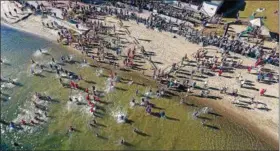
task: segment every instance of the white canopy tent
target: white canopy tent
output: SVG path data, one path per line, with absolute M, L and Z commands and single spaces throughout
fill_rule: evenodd
M 250 21 L 250 23 L 254 26 L 262 27 L 261 26 L 263 25 L 261 19 L 259 18 L 257 18 Z
M 261 28 L 261 35 L 268 37 L 270 37 L 270 32 L 268 28 L 264 26 L 261 26 L 260 30 Z

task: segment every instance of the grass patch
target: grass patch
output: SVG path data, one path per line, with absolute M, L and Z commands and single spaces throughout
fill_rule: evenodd
M 258 12 L 257 11 L 256 17 L 265 17 L 267 18 L 263 20 L 266 27 L 267 26 L 272 32 L 276 32 L 278 33 L 279 28 L 278 19 L 279 15 L 273 13 L 277 10 L 278 10 L 279 2 L 280 1 L 271 0 L 268 0 L 264 1 L 246 1 L 245 11 L 240 11 L 240 18 L 249 18 L 252 14 L 254 12 L 259 8 L 265 8 L 265 11 L 260 13 Z

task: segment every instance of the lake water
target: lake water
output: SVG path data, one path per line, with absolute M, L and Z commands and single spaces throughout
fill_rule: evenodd
M 87 150 L 118 149 L 130 150 L 133 149 L 165 149 L 228 150 L 232 149 L 239 150 L 264 150 L 273 148 L 249 131 L 243 128 L 233 121 L 218 114 L 203 114 L 201 119 L 194 119 L 192 114 L 204 106 L 198 104 L 193 100 L 189 100 L 189 104 L 195 104 L 195 106 L 180 105 L 178 97 L 170 95 L 170 98 L 156 98 L 152 96 L 151 102 L 158 107 L 152 110 L 155 116 L 146 114 L 144 108 L 137 106 L 132 109 L 129 105 L 129 102 L 134 96 L 138 102 L 142 97 L 134 95 L 137 88 L 142 93 L 146 92 L 148 87 L 155 88 L 155 83 L 133 73 L 127 73 L 118 71 L 118 75 L 125 79 L 132 79 L 139 83 L 146 83 L 146 87 L 137 84 L 117 83 L 116 88 L 112 93 L 105 94 L 101 99 L 104 103 L 98 103 L 99 108 L 96 120 L 99 125 L 95 128 L 90 127 L 89 124 L 93 117 L 90 113 L 87 105 L 76 105 L 68 101 L 68 95 L 81 95 L 86 96 L 84 92 L 77 90 L 71 90 L 60 85 L 56 73 L 43 71 L 42 76 L 34 76 L 30 74 L 31 58 L 38 63 L 48 64 L 53 56 L 57 60 L 63 55 L 70 54 L 78 61 L 82 61 L 81 56 L 77 53 L 62 46 L 57 45 L 35 36 L 8 28 L 1 25 L 1 57 L 7 63 L 1 64 L 1 77 L 14 79 L 18 82 L 16 86 L 11 86 L 7 85 L 1 91 L 1 120 L 9 122 L 25 119 L 28 123 L 33 116 L 27 116 L 34 107 L 32 109 L 32 95 L 36 92 L 44 93 L 51 96 L 58 101 L 47 103 L 48 113 L 49 117 L 38 125 L 29 127 L 29 129 L 19 130 L 10 130 L 7 125 L 1 123 L 1 150 L 6 150 L 14 148 L 13 142 L 19 143 L 22 147 L 17 149 L 64 149 Z M 78 83 L 83 88 L 90 87 L 95 84 L 98 90 L 104 90 L 105 84 L 109 70 L 103 69 L 104 76 L 100 77 L 96 75 L 97 68 L 90 59 L 92 66 L 79 63 L 63 65 L 63 68 L 74 72 L 78 72 L 85 80 Z M 128 119 L 129 123 L 117 123 L 116 114 L 125 114 Z M 155 114 L 162 110 L 166 111 L 167 119 L 158 118 Z M 67 131 L 69 126 L 75 127 L 78 131 L 68 134 Z M 122 137 L 128 144 L 119 146 L 119 142 Z M 38 49 L 48 50 L 49 55 L 41 54 Z M 135 127 L 143 133 L 137 134 L 132 131 Z M 204 127 L 201 123 L 202 117 L 207 121 Z M 97 132 L 100 136 L 98 137 L 94 136 Z

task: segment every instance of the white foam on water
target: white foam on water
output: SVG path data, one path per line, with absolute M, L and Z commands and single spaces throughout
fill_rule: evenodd
M 48 53 L 49 52 L 48 49 L 41 49 L 42 51 L 42 53 Z
M 36 108 L 31 102 L 31 101 L 35 101 L 38 104 L 47 107 L 49 103 L 50 102 L 38 99 L 33 95 L 30 100 L 26 100 L 24 106 L 19 108 L 20 112 L 14 120 L 11 120 L 15 123 L 21 123 L 21 120 L 25 120 L 27 122 L 31 122 L 29 121 L 34 120 L 38 125 L 31 126 L 27 125 L 21 125 L 22 128 L 24 128 L 17 131 L 20 132 L 26 132 L 33 133 L 37 131 L 40 127 L 40 125 L 45 124 L 45 123 L 47 120 L 48 122 L 48 116 L 47 118 L 45 114 L 44 116 L 44 111 L 41 110 Z M 43 120 L 46 121 L 45 122 L 42 122 L 35 120 L 34 117 L 38 115 L 34 114 L 37 113 L 41 114 L 41 116 L 39 116 L 39 119 Z
M 91 107 L 88 105 L 77 105 L 78 102 L 84 103 L 88 102 L 85 99 L 85 98 L 84 94 L 80 93 L 76 93 L 78 94 L 71 95 L 70 98 L 72 98 L 73 101 L 72 102 L 68 101 L 66 105 L 67 111 L 79 110 L 80 112 L 81 114 L 82 112 L 82 116 L 92 116 L 92 113 L 90 111 Z M 93 101 L 94 105 L 96 102 Z M 75 99 L 76 97 L 77 99 L 77 100 Z
M 114 87 L 115 84 L 113 79 L 109 78 L 105 81 L 105 85 L 104 92 L 107 93 L 113 92 L 115 89 L 115 85 Z M 113 82 L 113 85 L 110 84 Z
M 48 50 L 46 49 L 41 49 L 41 52 L 38 48 L 38 50 L 36 50 L 33 54 L 34 57 L 38 57 L 44 55 L 42 54 L 48 53 Z
M 126 120 L 122 120 L 121 117 L 121 116 L 126 117 L 123 119 L 126 119 L 127 115 L 126 111 L 121 111 L 120 109 L 116 109 L 118 110 L 112 111 L 111 115 L 115 118 L 117 123 L 124 123 L 125 121 Z
M 77 103 L 73 102 L 68 101 L 66 105 L 66 107 L 67 111 L 71 111 L 78 106 L 75 104 Z
M 99 78 L 100 74 L 101 76 L 103 72 L 103 69 L 97 69 L 96 72 L 96 74 Z
M 1 88 L 11 89 L 15 87 L 15 85 L 11 83 L 5 83 L 1 85 Z
M 6 132 L 2 125 L 1 126 L 1 134 L 4 134 Z
M 80 67 L 84 68 L 82 67 L 89 67 L 89 64 L 87 63 L 81 63 L 80 66 Z
M 60 76 L 63 77 L 67 77 L 67 74 L 63 73 L 60 73 Z
M 9 63 L 8 59 L 4 58 L 0 58 L 2 59 L 2 63 L 0 64 L 4 63 L 2 64 Z
M 34 57 L 38 57 L 42 55 L 43 54 L 39 51 L 41 50 L 36 50 L 33 54 Z

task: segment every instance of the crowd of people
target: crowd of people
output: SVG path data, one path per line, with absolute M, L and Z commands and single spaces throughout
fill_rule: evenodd
M 256 59 L 255 65 L 247 68 L 249 74 L 252 69 L 257 69 L 257 78 L 258 82 L 278 80 L 273 73 L 263 71 L 261 66 L 267 63 L 277 65 L 279 64 L 279 54 L 275 48 L 268 52 L 263 50 L 261 44 L 251 45 L 241 40 L 234 36 L 219 36 L 215 33 L 206 36 L 202 32 L 187 24 L 165 19 L 159 15 L 160 13 L 184 20 L 189 17 L 195 17 L 194 13 L 187 10 L 183 10 L 173 11 L 174 8 L 168 4 L 153 3 L 148 7 L 151 9 L 157 9 L 159 14 L 152 14 L 147 18 L 140 17 L 135 13 L 123 8 L 117 8 L 112 5 L 98 6 L 91 5 L 87 6 L 75 6 L 76 11 L 86 15 L 76 20 L 85 24 L 90 30 L 75 37 L 69 29 L 64 28 L 60 29 L 58 33 L 59 37 L 58 42 L 66 40 L 65 44 L 69 45 L 76 42 L 75 48 L 79 49 L 85 56 L 82 62 L 87 64 L 86 57 L 90 57 L 94 60 L 101 62 L 106 60 L 116 66 L 121 66 L 117 62 L 114 56 L 110 55 L 106 49 L 107 48 L 113 49 L 116 45 L 116 56 L 120 56 L 120 38 L 117 34 L 115 25 L 111 26 L 106 25 L 103 21 L 91 21 L 92 16 L 97 15 L 116 15 L 120 20 L 121 27 L 122 25 L 122 20 L 135 20 L 138 24 L 141 23 L 150 29 L 156 29 L 160 32 L 165 31 L 174 33 L 184 37 L 189 41 L 204 46 L 212 45 L 217 47 L 222 57 L 221 62 L 219 62 L 217 56 L 207 56 L 207 49 L 200 49 L 193 55 L 196 69 L 189 70 L 190 76 L 183 79 L 176 78 L 176 72 L 187 65 L 191 64 L 187 54 L 182 57 L 181 64 L 174 63 L 171 67 L 171 71 L 166 71 L 154 68 L 153 78 L 159 82 L 159 86 L 155 93 L 157 97 L 165 96 L 167 91 L 174 90 L 187 93 L 183 95 L 180 102 L 185 103 L 186 98 L 192 90 L 197 88 L 196 81 L 192 78 L 197 74 L 201 75 L 208 73 L 217 73 L 217 76 L 222 76 L 224 72 L 230 71 L 234 68 L 239 68 L 242 64 L 242 59 L 238 62 L 229 61 L 230 52 L 238 53 Z M 39 65 L 32 59 L 32 64 L 38 66 L 43 70 L 48 68 L 51 71 L 55 71 L 60 83 L 63 87 L 67 87 L 87 93 L 85 98 L 90 108 L 89 112 L 96 116 L 96 112 L 101 96 L 97 92 L 96 87 L 92 85 L 92 93 L 89 92 L 89 88 L 84 89 L 78 86 L 78 81 L 84 80 L 80 75 L 65 69 L 59 65 L 59 62 L 52 58 L 51 62 L 48 67 Z M 145 113 L 152 115 L 154 105 L 149 100 L 149 96 L 154 92 L 150 88 L 139 102 L 139 103 L 133 98 L 129 103 L 132 108 L 138 105 L 145 107 Z M 123 60 L 124 67 L 133 67 L 134 61 L 136 54 L 135 48 L 128 51 Z M 208 81 L 205 81 L 200 94 L 201 97 L 208 97 L 210 90 L 208 86 Z M 228 88 L 224 86 L 220 86 L 220 92 L 232 95 L 234 97 L 238 96 L 238 90 L 233 88 L 231 93 L 228 93 Z M 116 79 L 116 73 L 112 72 L 109 76 L 109 84 L 111 90 L 115 85 Z M 73 61 L 70 56 L 62 56 L 60 62 L 67 63 Z M 90 54 L 92 46 L 98 43 L 96 56 Z M 245 81 L 240 74 L 237 78 L 242 88 L 245 84 Z M 69 102 L 73 102 L 80 103 L 81 101 L 77 98 L 69 96 Z M 40 121 L 39 117 L 35 116 L 30 122 L 32 125 L 36 125 L 36 121 Z M 167 118 L 166 114 L 163 110 L 158 113 L 159 118 Z M 35 93 L 36 100 L 43 100 L 41 94 Z M 74 127 L 70 126 L 68 132 L 71 133 L 77 131 Z M 108 40 L 102 35 L 111 35 L 116 36 Z M 261 88 L 259 94 L 264 95 L 267 89 Z M 39 111 L 44 109 L 34 102 L 34 105 Z M 94 128 L 96 125 L 96 118 L 90 123 Z M 195 19 L 205 19 L 205 15 L 199 14 L 201 16 Z M 22 119 L 20 124 L 26 125 L 27 121 Z M 121 120 L 126 121 L 126 116 L 120 116 Z M 47 95 L 45 101 L 53 100 Z M 141 132 L 137 129 L 133 129 L 134 133 Z M 38 116 L 46 117 L 42 113 L 38 113 Z M 124 138 L 119 143 L 125 144 Z M 9 126 L 14 127 L 14 123 L 11 122 Z M 35 74 L 34 68 L 30 73 Z M 175 78 L 170 75 L 175 74 Z M 97 133 L 96 137 L 101 137 Z M 134 92 L 138 95 L 139 91 Z
M 221 51 L 238 53 L 249 57 L 262 60 L 262 62 L 271 64 L 275 65 L 279 65 L 279 54 L 276 49 L 276 47 L 272 49 L 266 50 L 263 48 L 262 43 L 250 44 L 242 40 L 237 36 L 232 35 L 232 37 L 228 34 L 224 36 L 220 36 L 215 33 L 207 34 L 207 35 L 195 28 L 187 22 L 183 22 L 179 23 L 176 21 L 170 19 L 168 20 L 160 15 L 162 12 L 158 10 L 166 11 L 165 7 L 173 8 L 169 4 L 153 3 L 153 6 L 157 7 L 158 14 L 151 13 L 148 18 L 141 17 L 137 15 L 137 13 L 128 10 L 119 6 L 120 4 L 113 5 L 97 6 L 81 7 L 85 14 L 89 13 L 90 14 L 96 14 L 97 12 L 109 15 L 116 15 L 119 19 L 126 20 L 134 20 L 138 23 L 144 24 L 147 28 L 156 29 L 161 32 L 161 31 L 165 31 L 174 33 L 184 37 L 189 41 L 193 43 L 199 44 L 203 46 L 211 46 L 209 45 L 215 46 L 221 49 Z M 171 13 L 172 12 L 178 14 L 182 14 L 172 9 Z M 88 24 L 88 28 L 93 28 L 92 24 Z M 79 20 L 82 22 L 87 23 L 87 19 L 83 20 Z M 176 17 L 169 14 L 165 14 L 169 16 Z M 184 17 L 188 17 L 187 15 L 183 15 Z M 173 37 L 176 38 L 176 36 Z

